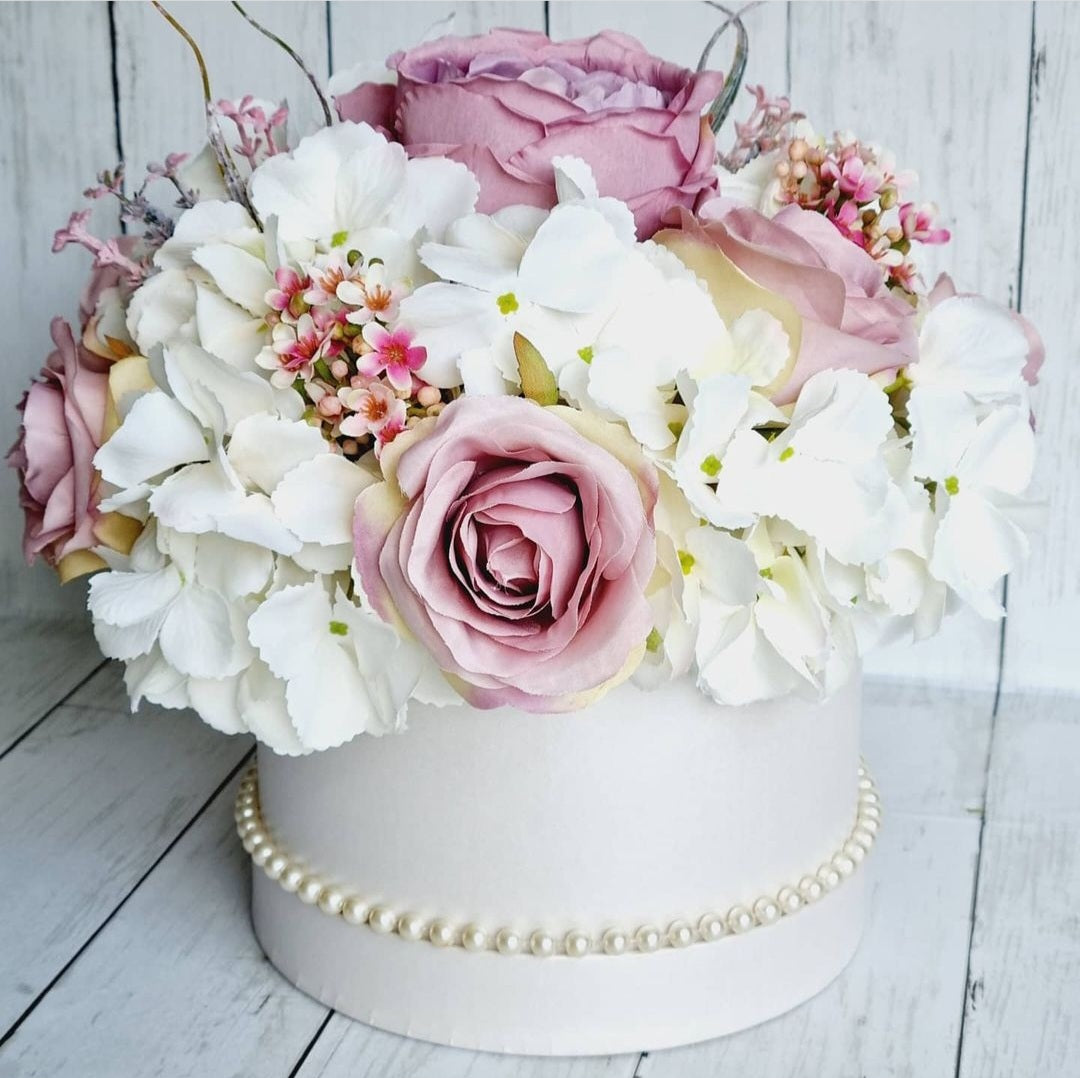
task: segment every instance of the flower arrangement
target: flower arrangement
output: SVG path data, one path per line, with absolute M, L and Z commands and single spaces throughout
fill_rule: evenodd
M 950 239 L 888 153 L 851 135 L 819 136 L 787 102 L 753 87 L 754 107 L 726 152 L 715 143 L 733 80 L 664 63 L 620 33 L 555 44 L 542 34 L 505 30 L 474 38 L 444 37 L 390 57 L 388 78 L 334 77 L 327 126 L 290 143 L 287 106 L 246 98 L 209 107 L 210 142 L 195 158 L 173 153 L 130 195 L 123 171 L 102 174 L 88 198 L 114 197 L 138 233 L 98 240 L 80 210 L 56 236 L 95 255 L 77 332 L 55 320 L 55 351 L 24 399 L 21 434 L 8 459 L 20 473 L 27 559 L 42 557 L 66 579 L 87 572 L 95 635 L 106 655 L 124 662 L 131 701 L 190 708 L 223 732 L 250 731 L 277 752 L 294 755 L 401 728 L 409 700 L 550 712 L 580 708 L 628 678 L 647 688 L 688 675 L 719 704 L 832 692 L 868 648 L 902 636 L 927 637 L 960 602 L 997 617 L 996 585 L 1028 551 L 1021 523 L 1035 445 L 1028 396 L 1043 356 L 1037 335 L 1018 315 L 942 281 L 929 289 L 917 271 L 917 247 Z M 175 215 L 151 200 L 168 184 L 176 199 Z

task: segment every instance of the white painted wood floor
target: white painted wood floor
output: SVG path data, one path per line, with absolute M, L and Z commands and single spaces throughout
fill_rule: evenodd
M 747 1078 L 1017 1075 L 1026 1078 L 1080 1076 L 1080 700 L 1057 696 L 960 692 L 879 681 L 868 686 L 864 744 L 886 804 L 885 828 L 868 868 L 873 876 L 871 915 L 861 950 L 847 972 L 817 999 L 768 1024 L 732 1037 L 682 1050 L 587 1060 L 498 1057 L 441 1049 L 374 1031 L 334 1014 L 292 988 L 262 957 L 248 925 L 248 862 L 233 834 L 231 804 L 238 772 L 252 750 L 249 741 L 219 736 L 188 715 L 154 711 L 129 717 L 117 667 L 104 664 L 81 624 L 50 624 L 0 620 L 0 1077 L 5 1078 L 248 1078 L 534 1077 L 539 1078 Z

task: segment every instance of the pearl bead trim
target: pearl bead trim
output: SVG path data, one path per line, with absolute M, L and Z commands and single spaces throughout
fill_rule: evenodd
M 871 850 L 880 827 L 881 811 L 879 794 L 864 765 L 859 767 L 857 814 L 852 830 L 831 858 L 793 884 L 785 885 L 748 903 L 673 921 L 665 927 L 648 924 L 628 929 L 612 927 L 595 934 L 576 928 L 558 935 L 541 928 L 526 932 L 510 926 L 492 929 L 473 922 L 458 923 L 439 916 L 429 916 L 380 901 L 376 903 L 307 871 L 302 861 L 294 858 L 273 840 L 260 813 L 257 771 L 253 766 L 240 782 L 235 805 L 236 829 L 253 862 L 284 889 L 328 915 L 381 934 L 440 947 L 459 947 L 472 952 L 489 951 L 508 956 L 531 955 L 536 957 L 641 954 L 711 942 L 776 923 L 815 902 L 852 875 Z

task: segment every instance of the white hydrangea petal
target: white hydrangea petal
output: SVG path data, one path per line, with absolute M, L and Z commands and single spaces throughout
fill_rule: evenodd
M 604 216 L 583 206 L 568 205 L 556 207 L 538 231 L 522 257 L 518 273 L 519 287 L 523 297 L 555 310 L 577 313 L 589 312 L 603 305 L 618 291 L 623 268 L 631 252 L 619 239 Z
M 238 705 L 247 728 L 254 734 L 257 739 L 278 754 L 292 756 L 302 755 L 309 751 L 301 742 L 288 714 L 285 696 L 285 682 L 275 677 L 261 660 L 257 660 L 239 676 L 237 691 Z
M 916 387 L 910 394 L 907 408 L 912 434 L 912 449 L 911 466 L 912 474 L 921 478 L 941 481 L 955 473 L 964 450 L 974 435 L 977 426 L 975 408 L 965 395 L 932 387 Z
M 228 605 L 221 596 L 205 588 L 189 584 L 182 591 L 170 608 L 159 635 L 159 643 L 164 659 L 180 672 L 193 677 L 215 678 L 228 675 L 234 648 L 233 626 Z
M 338 174 L 335 191 L 334 212 L 335 230 L 354 232 L 383 222 L 395 201 L 401 196 L 406 183 L 406 155 L 402 146 L 384 142 L 373 144 L 350 155 L 343 164 Z M 329 235 L 310 237 L 330 239 Z
M 176 567 L 170 564 L 154 572 L 146 573 L 111 572 L 97 574 L 90 579 L 88 595 L 88 608 L 95 619 L 120 628 L 135 626 L 164 612 L 177 597 L 183 585 Z
M 759 627 L 772 646 L 800 674 L 814 683 L 814 673 L 824 666 L 829 641 L 827 616 L 814 595 L 810 578 L 800 558 L 784 554 L 770 565 L 771 581 L 782 589 L 783 597 L 763 593 L 756 604 L 755 615 Z
M 648 449 L 659 452 L 675 442 L 675 436 L 669 425 L 673 418 L 672 406 L 674 372 L 658 370 L 647 364 L 634 362 L 621 348 L 606 347 L 594 352 L 588 374 L 588 394 L 592 401 L 611 414 L 625 420 L 635 438 Z
M 1028 348 L 1025 335 L 1015 320 L 1005 308 L 977 296 L 956 296 L 939 303 L 927 315 L 920 334 L 918 360 L 907 368 L 908 376 L 916 386 L 935 385 L 963 392 L 975 400 L 991 400 L 1025 393 L 1025 385 L 1021 373 L 1026 363 Z
M 299 464 L 329 453 L 330 449 L 319 428 L 304 422 L 288 421 L 269 414 L 254 414 L 239 421 L 234 429 L 226 453 L 229 461 L 245 483 L 270 495 L 285 476 Z
M 388 217 L 388 225 L 405 236 L 413 236 L 422 230 L 433 239 L 441 237 L 450 223 L 472 213 L 479 194 L 479 185 L 474 175 L 463 164 L 440 157 L 410 159 L 406 164 L 404 189 Z
M 228 512 L 217 516 L 214 526 L 223 534 L 237 540 L 265 547 L 278 554 L 295 555 L 302 547 L 301 541 L 279 520 L 268 495 L 254 492 L 239 500 Z
M 730 608 L 745 606 L 754 602 L 760 581 L 757 562 L 746 543 L 725 532 L 709 527 L 700 527 L 692 530 L 686 537 L 687 549 L 694 559 L 691 571 L 714 602 Z
M 820 460 L 855 462 L 871 460 L 880 456 L 880 449 L 894 424 L 888 397 L 863 373 L 850 370 L 826 370 L 812 376 L 801 390 L 787 432 L 776 441 L 781 450 L 790 445 L 799 455 L 808 455 Z
M 349 569 L 354 557 L 354 551 L 351 543 L 328 545 L 316 543 L 304 543 L 291 556 L 299 567 L 311 573 L 328 575 Z
M 175 400 L 163 392 L 151 391 L 138 398 L 120 427 L 97 452 L 94 459 L 95 466 L 106 482 L 120 488 L 134 487 L 182 464 L 209 460 L 209 453 L 202 429 L 192 416 Z
M 154 258 L 155 265 L 163 269 L 188 269 L 192 264 L 192 255 L 199 248 L 211 242 L 226 242 L 242 246 L 252 246 L 261 242 L 261 235 L 245 208 L 238 203 L 216 200 L 203 194 L 204 199 L 179 216 L 171 236 L 157 251 Z
M 289 716 L 302 744 L 316 751 L 338 747 L 363 732 L 380 732 L 367 693 L 367 686 L 350 654 L 340 647 L 328 647 L 320 651 L 320 669 L 306 669 L 287 681 L 286 699 Z
M 1013 495 L 1020 495 L 1026 490 L 1031 480 L 1035 462 L 1035 438 L 1027 410 L 1016 407 L 1001 407 L 994 410 L 980 422 L 958 466 L 961 489 L 971 483 L 983 488 L 1001 491 Z
M 254 372 L 257 368 L 255 358 L 267 342 L 268 334 L 266 325 L 262 318 L 256 318 L 213 289 L 197 285 L 195 316 L 199 341 L 206 350 L 237 370 Z
M 127 310 L 127 329 L 142 355 L 150 355 L 155 346 L 180 338 L 192 339 L 195 331 L 195 309 L 196 303 L 195 286 L 186 273 L 178 269 L 166 269 L 148 279 L 132 296 Z
M 244 493 L 231 484 L 216 461 L 187 466 L 174 473 L 155 489 L 150 498 L 150 508 L 160 523 L 179 532 L 199 533 L 214 530 L 220 517 L 238 508 L 244 500 Z
M 318 651 L 327 633 L 332 614 L 330 598 L 322 584 L 317 582 L 286 587 L 270 596 L 254 611 L 248 621 L 248 638 L 273 675 L 285 681 L 301 675 L 311 666 L 317 666 L 320 658 Z M 305 641 L 305 647 L 297 647 L 297 641 Z
M 190 705 L 204 722 L 213 728 L 225 734 L 238 734 L 247 732 L 247 726 L 242 716 L 238 699 L 238 677 L 234 676 L 217 679 L 191 678 L 187 683 L 187 691 Z
M 124 682 L 130 698 L 132 710 L 136 710 L 143 699 L 158 706 L 169 709 L 181 709 L 189 706 L 187 691 L 187 678 L 164 660 L 159 648 L 155 646 L 151 651 L 128 662 L 124 674 Z
M 261 593 L 268 585 L 274 566 L 274 557 L 271 551 L 262 546 L 238 541 L 214 532 L 198 536 L 195 558 L 195 572 L 198 582 L 230 599 Z
M 448 225 L 443 243 L 428 242 L 422 245 L 419 252 L 422 263 L 444 280 L 457 283 L 497 295 L 515 288 L 517 269 L 528 241 L 502 224 L 498 218 L 482 214 L 468 214 Z
M 195 250 L 192 256 L 193 260 L 206 271 L 223 295 L 256 316 L 264 316 L 269 309 L 265 299 L 266 293 L 275 287 L 274 278 L 263 259 L 231 244 L 219 243 L 206 245 Z
M 147 654 L 154 646 L 168 610 L 167 605 L 144 620 L 122 627 L 109 624 L 103 620 L 95 618 L 93 622 L 94 637 L 103 654 L 109 658 L 124 661 L 129 661 Z
M 589 165 L 579 157 L 566 155 L 553 157 L 552 162 L 557 199 L 560 203 L 580 201 L 599 198 L 599 190 L 593 173 Z
M 375 481 L 369 473 L 341 456 L 328 454 L 300 464 L 291 470 L 274 489 L 271 499 L 280 520 L 303 542 L 330 546 L 351 543 L 355 502 L 360 493 Z

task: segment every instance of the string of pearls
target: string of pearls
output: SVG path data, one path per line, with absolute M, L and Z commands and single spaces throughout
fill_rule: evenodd
M 864 765 L 858 770 L 858 802 L 854 826 L 835 854 L 815 871 L 745 905 L 732 905 L 726 912 L 710 911 L 695 918 L 675 920 L 663 928 L 649 923 L 630 929 L 611 927 L 597 934 L 576 928 L 557 936 L 541 928 L 526 932 L 506 925 L 493 930 L 473 922 L 461 923 L 372 901 L 306 870 L 303 862 L 292 857 L 273 840 L 260 814 L 257 769 L 252 766 L 240 783 L 235 806 L 236 829 L 253 862 L 284 889 L 328 915 L 385 935 L 395 934 L 404 940 L 430 943 L 437 947 L 461 947 L 470 952 L 493 951 L 503 955 L 564 956 L 576 957 L 654 952 L 663 948 L 683 948 L 694 944 L 712 942 L 774 923 L 815 902 L 849 878 L 871 850 L 880 827 L 881 810 L 878 792 Z

